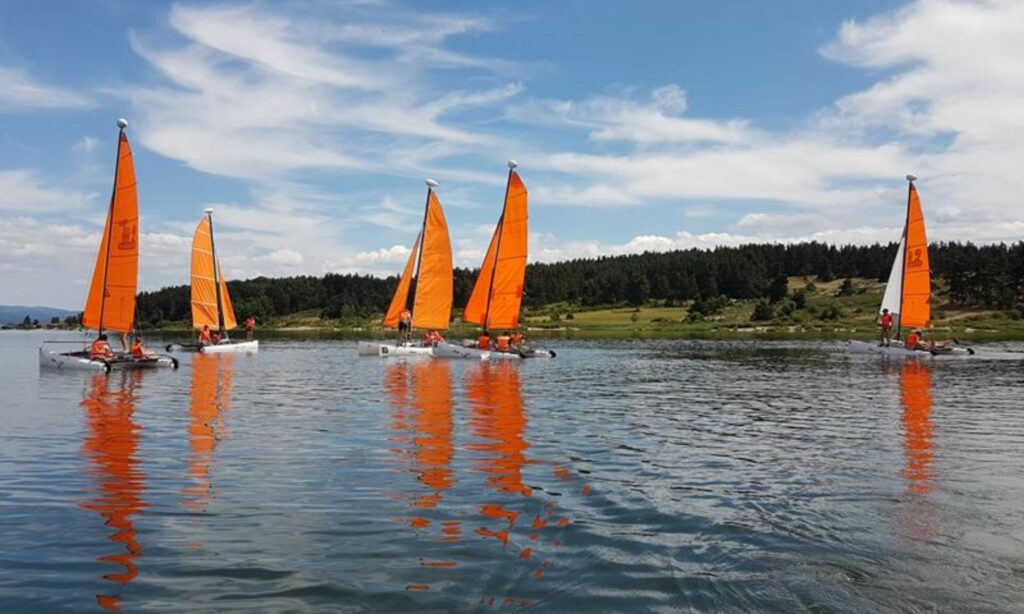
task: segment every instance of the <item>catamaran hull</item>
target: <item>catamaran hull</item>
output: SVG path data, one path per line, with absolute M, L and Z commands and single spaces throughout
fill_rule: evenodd
M 200 346 L 197 351 L 205 354 L 224 353 L 249 353 L 258 352 L 259 348 L 259 343 L 257 339 L 252 341 L 236 342 L 230 342 L 213 345 Z
M 150 358 L 140 359 L 129 357 L 119 357 L 109 360 L 91 359 L 86 352 L 67 352 L 63 353 L 45 348 L 39 348 L 39 366 L 58 370 L 101 371 L 160 368 L 178 368 L 179 364 L 176 358 L 162 355 Z
M 365 356 L 390 357 L 406 357 L 410 356 L 419 357 L 428 357 L 433 355 L 432 352 L 433 348 L 414 345 L 399 345 L 374 342 L 367 342 L 363 341 L 358 343 L 358 356 Z
M 528 358 L 553 358 L 557 355 L 553 350 L 535 349 L 528 349 L 521 351 L 502 352 L 490 350 L 483 350 L 474 347 L 460 346 L 449 343 L 443 343 L 436 346 L 433 354 L 435 358 L 469 359 L 482 360 L 518 360 Z
M 883 346 L 873 343 L 853 340 L 848 342 L 849 351 L 855 353 L 870 354 L 902 358 L 929 358 L 933 356 L 944 356 L 948 355 L 961 356 L 973 355 L 974 351 L 970 348 L 954 347 L 938 348 L 934 350 L 922 349 L 911 349 L 898 345 Z

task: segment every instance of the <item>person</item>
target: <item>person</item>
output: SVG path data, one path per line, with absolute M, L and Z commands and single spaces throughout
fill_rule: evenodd
M 204 325 L 198 336 L 198 343 L 200 346 L 211 345 L 211 335 L 210 330 L 208 325 Z
M 141 336 L 135 336 L 131 349 L 131 353 L 133 357 L 138 359 L 151 357 L 152 353 L 145 349 Z
M 108 343 L 108 336 L 105 334 L 100 334 L 96 340 L 90 345 L 90 358 L 94 359 L 107 360 L 113 358 L 114 354 Z
M 487 330 L 485 328 L 478 339 L 478 347 L 480 350 L 491 351 L 491 342 L 490 337 Z
M 511 337 L 507 331 L 505 331 L 496 337 L 496 347 L 497 351 L 502 352 L 508 352 L 510 349 Z
M 511 336 L 511 343 L 514 348 L 518 350 L 522 349 L 522 348 L 525 343 L 525 338 L 520 329 L 516 329 Z
M 444 339 L 441 335 L 437 330 L 431 329 L 424 335 L 423 340 L 423 345 L 427 347 L 433 346 L 435 347 L 439 344 L 444 342 Z
M 245 321 L 245 325 L 246 337 L 247 341 L 253 339 L 254 334 L 254 330 L 256 322 L 254 316 L 250 315 Z
M 399 341 L 411 341 L 411 328 L 412 314 L 406 307 L 400 314 L 399 319 Z
M 218 345 L 222 342 L 222 338 L 219 331 L 213 331 L 211 334 L 211 340 L 213 345 Z
M 920 333 L 919 329 L 914 329 L 911 333 L 907 335 L 905 342 L 906 349 L 910 349 L 914 350 L 918 349 L 922 347 Z
M 883 308 L 881 314 L 879 322 L 881 329 L 881 341 L 880 346 L 889 346 L 890 342 L 893 323 L 893 317 L 887 308 Z

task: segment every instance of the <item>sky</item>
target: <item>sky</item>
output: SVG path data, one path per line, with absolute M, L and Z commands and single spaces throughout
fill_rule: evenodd
M 337 272 L 388 275 L 400 273 L 421 221 L 426 177 L 436 178 L 451 232 L 456 266 L 478 267 L 501 208 L 509 159 L 515 159 L 530 194 L 530 261 L 542 261 L 767 241 L 820 240 L 839 244 L 895 241 L 903 223 L 907 173 L 915 173 L 932 240 L 1018 241 L 1024 232 L 1024 2 L 1005 0 L 663 2 L 659 0 L 524 0 L 519 2 L 360 0 L 201 2 L 84 0 L 80 2 L 0 2 L 0 304 L 40 304 L 79 310 L 84 300 L 110 197 L 119 116 L 129 119 L 140 201 L 140 290 L 188 283 L 189 243 L 204 208 L 213 206 L 222 266 L 228 279 Z

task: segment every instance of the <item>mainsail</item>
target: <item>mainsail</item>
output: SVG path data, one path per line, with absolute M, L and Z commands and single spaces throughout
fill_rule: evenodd
M 415 243 L 395 294 L 383 321 L 384 327 L 397 328 L 400 313 L 409 306 L 409 295 L 412 294 L 412 324 L 414 328 L 443 330 L 449 327 L 453 290 L 452 252 L 447 225 L 441 205 L 432 188 L 437 184 L 428 179 L 428 194 L 422 229 Z
M 904 230 L 879 310 L 888 309 L 892 315 L 895 327 L 929 327 L 931 323 L 930 314 L 930 301 L 931 289 L 927 239 L 924 219 L 919 197 L 913 182 L 915 178 L 908 176 L 909 183 L 907 214 Z
M 128 332 L 132 330 L 135 312 L 138 265 L 138 205 L 136 183 L 132 152 L 125 131 L 128 123 L 124 120 L 119 120 L 119 140 L 113 192 L 94 269 L 88 296 L 82 319 L 83 325 L 101 332 L 105 330 Z
M 528 192 L 515 170 L 516 163 L 510 161 L 506 195 L 503 209 L 463 315 L 464 321 L 481 325 L 486 329 L 518 328 L 521 302 L 526 271 L 528 235 Z
M 219 330 L 227 330 L 235 328 L 237 324 L 230 298 L 215 249 L 212 225 L 212 210 L 208 210 L 195 229 L 192 247 L 191 264 L 191 304 L 193 327 L 199 329 L 206 325 Z

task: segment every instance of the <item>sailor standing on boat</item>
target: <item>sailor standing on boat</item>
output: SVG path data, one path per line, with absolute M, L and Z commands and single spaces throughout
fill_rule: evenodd
M 893 318 L 888 309 L 887 308 L 883 308 L 881 313 L 879 322 L 881 329 L 881 340 L 880 347 L 883 346 L 888 347 L 890 343 L 893 322 Z
M 398 329 L 399 333 L 399 342 L 406 342 L 411 340 L 411 324 L 412 314 L 406 307 L 401 313 L 399 317 Z

